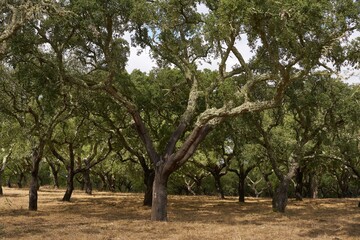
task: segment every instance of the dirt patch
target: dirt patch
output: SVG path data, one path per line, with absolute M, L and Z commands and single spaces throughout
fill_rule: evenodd
M 0 198 L 0 239 L 148 239 L 266 239 L 360 239 L 360 208 L 356 207 L 360 199 L 321 199 L 311 200 L 307 199 L 301 202 L 290 201 L 286 214 L 272 212 L 270 199 L 246 198 L 247 202 L 242 204 L 238 203 L 236 198 L 229 197 L 225 200 L 220 200 L 215 197 L 203 196 L 170 196 L 168 213 L 170 222 L 164 223 L 150 222 L 150 209 L 142 205 L 142 194 L 109 193 L 97 192 L 90 196 L 78 191 L 74 192 L 72 201 L 68 203 L 60 201 L 65 190 L 40 189 L 39 194 L 38 212 L 31 212 L 27 211 L 28 197 L 28 190 L 3 188 L 5 195 Z

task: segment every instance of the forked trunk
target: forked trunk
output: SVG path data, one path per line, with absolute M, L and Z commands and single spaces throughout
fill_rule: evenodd
M 288 200 L 288 196 L 289 180 L 284 179 L 284 180 L 279 183 L 279 185 L 275 191 L 272 202 L 272 207 L 274 211 L 279 212 L 285 212 Z
M 144 172 L 144 177 L 145 191 L 143 205 L 151 207 L 152 205 L 152 198 L 154 181 L 155 175 L 155 171 L 152 169 L 151 169 L 146 172 Z
M 151 220 L 156 221 L 167 221 L 167 186 L 168 176 L 164 175 L 161 170 L 155 170 L 155 175 L 153 187 L 153 194 L 152 205 Z

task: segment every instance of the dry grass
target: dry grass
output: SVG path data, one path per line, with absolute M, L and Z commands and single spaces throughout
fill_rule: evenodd
M 357 207 L 357 203 L 360 199 L 329 199 L 307 200 L 300 202 L 290 201 L 287 212 L 283 214 L 275 213 L 271 210 L 271 203 L 269 199 L 259 199 L 249 198 L 245 204 L 238 203 L 235 197 L 224 200 L 219 200 L 215 197 L 199 196 L 194 197 L 186 196 L 169 196 L 169 223 L 149 222 L 150 209 L 142 206 L 142 194 L 111 193 L 97 192 L 92 196 L 88 196 L 78 191 L 74 191 L 72 203 L 60 202 L 64 190 L 55 190 L 43 188 L 39 191 L 39 211 L 30 213 L 27 209 L 28 190 L 12 189 L 4 188 L 5 195 L 0 198 L 0 239 L 143 239 L 219 239 L 223 240 L 232 239 L 360 239 L 360 208 Z

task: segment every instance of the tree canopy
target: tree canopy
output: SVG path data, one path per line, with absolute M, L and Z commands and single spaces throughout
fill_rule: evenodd
M 259 159 L 265 156 L 283 188 L 278 188 L 274 195 L 283 198 L 272 204 L 276 210 L 283 211 L 286 205 L 288 187 L 297 169 L 307 159 L 320 151 L 328 138 L 329 145 L 341 141 L 335 154 L 326 155 L 343 159 L 344 164 L 358 173 L 358 160 L 348 157 L 348 149 L 355 151 L 359 130 L 349 109 L 356 106 L 357 90 L 339 83 L 334 79 L 344 66 L 359 67 L 358 39 L 351 39 L 352 33 L 359 31 L 360 1 L 294 1 L 296 0 L 266 1 L 257 0 L 60 0 L 61 1 L 7 1 L 1 5 L 1 113 L 15 120 L 30 141 L 33 179 L 30 202 L 37 199 L 36 187 L 40 162 L 48 147 L 54 156 L 74 172 L 74 155 L 90 156 L 99 143 L 105 150 L 96 162 L 99 163 L 113 151 L 125 162 L 127 160 L 141 164 L 145 177 L 153 174 L 152 220 L 167 220 L 167 185 L 170 176 L 179 169 L 192 157 L 196 163 L 196 152 L 199 147 L 213 160 L 223 153 L 224 169 L 229 168 L 224 153 L 217 151 L 225 143 L 232 147 L 240 168 L 232 170 L 244 179 L 247 176 L 239 173 L 245 169 L 241 159 L 245 154 L 255 165 L 250 164 L 248 172 L 264 161 Z M 131 45 L 150 49 L 150 55 L 157 62 L 157 67 L 147 74 L 140 69 L 130 73 L 125 70 Z M 238 43 L 245 38 L 254 55 L 248 59 Z M 254 157 L 245 148 L 261 152 L 256 143 L 264 148 L 265 154 Z M 214 69 L 202 69 L 201 64 L 207 62 L 217 66 Z M 87 166 L 81 172 L 96 166 L 86 156 Z M 336 133 L 342 126 L 351 136 Z M 132 36 L 131 43 L 126 41 L 124 37 L 127 32 Z M 209 138 L 211 144 L 204 144 L 208 134 L 215 133 Z M 35 211 L 37 207 L 35 203 L 28 206 Z M 65 161 L 64 152 L 66 151 L 69 159 Z M 333 133 L 331 136 L 324 133 L 328 130 Z M 205 13 L 198 10 L 201 7 L 206 9 Z M 351 93 L 349 98 L 344 92 Z M 219 127 L 225 131 L 216 131 Z M 245 121 L 235 120 L 240 117 Z

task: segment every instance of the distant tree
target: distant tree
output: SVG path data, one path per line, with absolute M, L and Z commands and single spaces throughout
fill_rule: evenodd
M 51 56 L 39 55 L 30 60 L 28 57 L 29 52 L 39 52 L 35 44 L 31 48 L 25 47 L 22 43 L 17 41 L 21 37 L 15 34 L 11 43 L 11 51 L 16 54 L 16 58 L 9 59 L 9 64 L 14 64 L 15 68 L 5 67 L 2 70 L 1 80 L 2 94 L 3 96 L 0 103 L 2 112 L 16 121 L 20 126 L 24 139 L 31 150 L 28 157 L 31 161 L 31 178 L 29 194 L 29 210 L 37 210 L 37 206 L 38 174 L 40 161 L 42 160 L 46 143 L 54 128 L 57 124 L 67 118 L 69 111 L 69 99 L 67 95 L 60 86 L 55 84 L 55 82 L 58 76 L 51 66 L 43 63 L 42 59 Z M 30 38 L 34 34 L 30 31 L 24 29 L 24 33 Z M 15 65 L 15 61 L 19 61 Z
M 52 153 L 65 167 L 67 171 L 67 188 L 62 201 L 70 201 L 72 193 L 74 189 L 74 180 L 76 175 L 80 173 L 86 173 L 84 180 L 87 186 L 87 192 L 91 194 L 89 170 L 94 166 L 105 160 L 108 157 L 112 150 L 111 139 L 105 137 L 98 132 L 96 132 L 96 127 L 85 117 L 75 117 L 67 120 L 58 125 L 51 137 L 49 144 L 50 149 Z
M 194 155 L 192 163 L 196 166 L 203 169 L 209 173 L 210 173 L 214 180 L 215 186 L 220 199 L 225 199 L 224 190 L 220 179 L 228 173 L 228 168 L 233 157 L 233 145 L 232 141 L 226 138 L 226 131 L 222 132 L 218 131 L 214 131 L 201 145 L 196 155 Z
M 6 164 L 12 153 L 12 149 L 10 149 L 8 153 L 7 152 L 5 156 L 4 154 L 2 161 L 0 165 L 0 196 L 4 195 L 3 194 L 3 190 L 2 188 L 3 182 L 3 174 L 6 167 Z
M 61 168 L 61 165 L 59 161 L 52 158 L 48 156 L 46 156 L 45 159 L 50 168 L 52 176 L 53 176 L 53 185 L 55 189 L 58 189 L 60 187 L 59 180 L 59 172 Z

